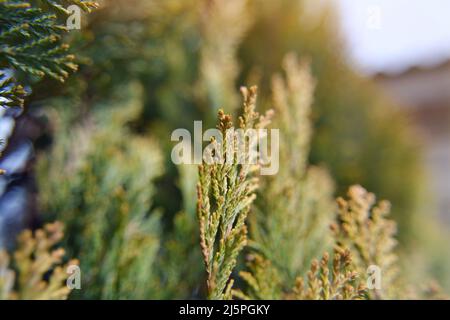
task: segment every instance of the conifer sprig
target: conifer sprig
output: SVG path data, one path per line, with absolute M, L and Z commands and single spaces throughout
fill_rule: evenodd
M 366 273 L 369 266 L 373 265 L 379 267 L 381 271 L 382 286 L 381 290 L 375 290 L 371 291 L 371 298 L 381 298 L 392 297 L 390 291 L 395 287 L 394 283 L 398 274 L 398 269 L 396 265 L 398 258 L 395 252 L 395 248 L 397 244 L 395 237 L 396 231 L 396 223 L 392 220 L 387 219 L 390 209 L 390 203 L 387 201 L 381 201 L 375 205 L 376 200 L 375 195 L 367 191 L 359 185 L 351 186 L 348 192 L 348 199 L 340 198 L 336 199 L 339 207 L 336 222 L 330 225 L 337 243 L 337 248 L 349 248 L 352 254 L 355 266 L 360 273 Z
M 224 161 L 211 164 L 203 163 L 199 168 L 199 181 L 197 189 L 197 210 L 200 227 L 200 242 L 208 277 L 207 282 L 209 299 L 231 299 L 231 290 L 233 283 L 230 276 L 236 264 L 236 260 L 239 253 L 247 243 L 247 229 L 245 221 L 250 210 L 250 206 L 256 196 L 255 191 L 258 185 L 258 180 L 252 173 L 258 168 L 258 164 L 253 164 L 248 160 L 250 155 L 246 152 L 244 161 L 237 161 L 237 140 L 234 135 L 231 139 L 225 132 L 234 126 L 231 117 L 220 110 L 218 116 L 219 121 L 218 128 L 223 133 L 223 142 L 219 145 L 217 141 L 213 141 L 225 156 Z M 256 87 L 240 89 L 244 99 L 243 108 L 243 113 L 239 120 L 240 129 L 260 128 L 268 123 L 270 115 L 260 117 L 255 110 L 257 91 Z M 231 142 L 233 146 L 232 159 L 226 159 L 226 150 Z
M 364 299 L 367 295 L 367 291 L 362 281 L 360 281 L 358 273 L 352 269 L 351 256 L 350 251 L 344 250 L 340 252 L 335 251 L 331 266 L 329 266 L 330 258 L 328 253 L 325 253 L 320 261 L 315 260 L 311 263 L 311 267 L 306 276 L 306 284 L 302 277 L 298 277 L 293 291 L 286 297 L 301 300 L 353 300 Z

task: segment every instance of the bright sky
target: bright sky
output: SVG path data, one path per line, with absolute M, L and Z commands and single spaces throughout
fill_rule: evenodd
M 450 57 L 450 0 L 334 0 L 338 4 L 345 38 L 348 43 L 351 56 L 356 63 L 363 71 L 371 73 L 380 71 L 399 72 L 413 65 L 425 65 L 438 63 Z

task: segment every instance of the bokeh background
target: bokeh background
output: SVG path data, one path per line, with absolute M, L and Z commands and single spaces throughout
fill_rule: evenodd
M 104 0 L 97 11 L 83 18 L 81 30 L 73 30 L 67 37 L 81 67 L 64 85 L 48 79 L 31 82 L 25 110 L 0 108 L 0 136 L 4 141 L 0 167 L 8 172 L 0 178 L 0 247 L 13 248 L 15 236 L 22 228 L 36 228 L 44 222 L 59 219 L 66 223 L 68 253 L 80 258 L 83 267 L 93 270 L 88 279 L 97 286 L 82 298 L 113 298 L 131 295 L 135 286 L 144 280 L 130 277 L 134 270 L 125 265 L 119 270 L 115 259 L 124 249 L 118 245 L 126 240 L 118 236 L 124 226 L 110 217 L 118 211 L 121 217 L 133 211 L 138 220 L 145 216 L 146 236 L 128 245 L 125 250 L 142 255 L 141 268 L 159 260 L 161 266 L 142 273 L 143 279 L 158 279 L 159 288 L 140 287 L 134 291 L 156 298 L 182 298 L 201 297 L 202 264 L 198 249 L 195 209 L 196 171 L 177 168 L 170 160 L 170 133 L 177 128 L 192 128 L 194 120 L 204 120 L 204 127 L 214 126 L 216 112 L 221 107 L 233 113 L 239 106 L 239 86 L 255 84 L 259 86 L 259 105 L 263 110 L 271 107 L 271 77 L 280 71 L 283 58 L 289 51 L 310 60 L 314 77 L 317 81 L 312 119 L 315 126 L 309 162 L 328 168 L 335 184 L 334 196 L 343 195 L 349 186 L 357 183 L 393 203 L 392 214 L 398 225 L 399 249 L 403 258 L 402 271 L 419 283 L 432 278 L 448 291 L 450 287 L 450 184 L 450 4 L 444 0 L 324 0 L 320 1 L 280 0 L 183 1 L 179 0 Z M 124 284 L 120 290 L 107 287 L 108 279 L 120 277 Z M 116 186 L 122 183 L 127 187 L 123 190 Z
M 412 118 L 413 124 L 419 133 L 425 152 L 427 172 L 437 206 L 437 211 L 443 223 L 448 224 L 450 185 L 449 169 L 450 163 L 450 121 L 449 67 L 450 55 L 450 29 L 449 20 L 450 4 L 445 1 L 356 1 L 335 1 L 339 11 L 340 23 L 346 46 L 349 62 L 358 73 L 370 78 L 394 101 Z

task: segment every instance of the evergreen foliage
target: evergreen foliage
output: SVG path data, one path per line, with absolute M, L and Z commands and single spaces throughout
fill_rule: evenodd
M 16 299 L 31 300 L 66 299 L 71 290 L 65 283 L 70 274 L 67 271 L 68 266 L 74 265 L 78 265 L 78 260 L 71 260 L 67 264 L 63 264 L 63 260 L 65 253 L 64 249 L 55 247 L 61 240 L 63 236 L 63 225 L 59 222 L 54 223 L 45 225 L 43 229 L 36 230 L 33 234 L 30 230 L 26 230 L 21 233 L 18 238 L 18 247 L 14 254 L 12 264 L 9 254 L 4 251 L 0 251 L 0 300 Z
M 259 87 L 261 92 L 260 106 L 271 108 L 270 89 L 272 85 L 272 75 L 278 73 L 280 63 L 287 52 L 293 52 L 303 57 L 311 57 L 311 68 L 317 81 L 314 104 L 311 115 L 315 129 L 312 138 L 309 159 L 313 165 L 325 165 L 334 180 L 337 194 L 344 194 L 351 185 L 361 184 L 384 199 L 388 199 L 394 203 L 392 214 L 399 225 L 399 242 L 405 246 L 412 244 L 420 231 L 421 223 L 417 222 L 426 209 L 420 205 L 427 201 L 424 190 L 424 172 L 421 161 L 421 151 L 416 133 L 412 132 L 407 119 L 399 110 L 399 106 L 383 96 L 373 84 L 357 75 L 348 67 L 342 41 L 337 32 L 339 28 L 337 14 L 332 5 L 324 5 L 324 9 L 311 17 L 308 9 L 315 5 L 308 0 L 281 0 L 277 1 L 251 0 L 253 22 L 239 49 L 239 60 L 242 67 L 240 81 L 246 81 L 256 73 Z M 271 50 L 266 50 L 269 43 Z
M 39 78 L 48 76 L 62 82 L 67 78 L 70 72 L 76 70 L 77 66 L 74 62 L 74 55 L 68 53 L 68 45 L 62 41 L 63 34 L 68 29 L 58 19 L 58 15 L 64 17 L 70 15 L 64 6 L 77 5 L 82 9 L 89 12 L 98 5 L 93 1 L 75 0 L 38 0 L 34 1 L 12 0 L 1 0 L 0 5 L 0 22 L 1 26 L 0 33 L 0 70 L 8 70 Z M 22 85 L 16 83 L 12 77 L 7 77 L 0 82 L 0 91 L 2 103 L 6 105 L 23 106 L 23 99 L 25 95 Z M 1 71 L 0 77 L 5 77 L 4 71 Z
M 345 250 L 341 252 L 335 252 L 330 269 L 329 264 L 329 254 L 325 253 L 320 261 L 313 260 L 311 267 L 307 274 L 307 283 L 306 287 L 303 278 L 297 278 L 295 286 L 291 295 L 292 298 L 299 300 L 358 300 L 366 298 L 368 292 L 365 288 L 364 281 L 361 281 L 357 272 L 351 270 L 351 256 L 349 250 Z
M 308 157 L 312 132 L 311 107 L 315 83 L 310 74 L 309 65 L 307 61 L 298 62 L 295 54 L 288 54 L 284 60 L 285 78 L 280 75 L 274 76 L 272 85 L 273 103 L 276 113 L 273 123 L 273 128 L 279 128 L 282 141 L 280 145 L 280 167 L 277 174 L 263 179 L 257 203 L 257 211 L 251 222 L 251 246 L 266 257 L 278 270 L 285 284 L 289 287 L 299 273 L 305 272 L 312 259 L 323 252 L 331 243 L 331 239 L 327 234 L 334 208 L 333 193 L 333 183 L 325 169 L 308 165 Z
M 224 299 L 370 299 L 444 297 L 435 285 L 424 289 L 411 282 L 409 274 L 416 273 L 421 282 L 431 276 L 408 262 L 412 236 L 416 232 L 417 203 L 421 201 L 419 166 L 410 134 L 400 114 L 391 110 L 391 103 L 379 97 L 376 91 L 346 68 L 331 24 L 333 17 L 327 10 L 314 28 L 298 16 L 304 12 L 305 1 L 219 0 L 106 0 L 89 16 L 82 29 L 70 35 L 70 43 L 77 56 L 78 72 L 61 86 L 53 87 L 53 80 L 64 81 L 76 67 L 75 57 L 69 53 L 63 20 L 69 3 L 88 11 L 98 6 L 90 1 L 26 1 L 0 0 L 0 103 L 5 106 L 37 105 L 49 124 L 49 148 L 37 151 L 37 170 L 39 209 L 42 221 L 61 221 L 67 227 L 63 238 L 58 224 L 33 233 L 27 230 L 20 238 L 16 253 L 0 252 L 0 294 L 2 298 L 67 298 L 71 291 L 61 287 L 64 265 L 60 251 L 52 249 L 60 239 L 69 256 L 78 257 L 82 275 L 82 290 L 73 291 L 70 299 L 176 299 L 199 298 Z M 231 162 L 209 163 L 216 153 L 209 153 L 201 166 L 172 164 L 170 157 L 170 132 L 177 127 L 191 129 L 193 120 L 203 120 L 204 127 L 211 127 L 218 112 L 218 129 L 271 127 L 280 130 L 280 169 L 275 176 L 256 177 L 258 165 L 237 163 L 234 149 Z M 275 109 L 261 116 L 256 112 L 256 87 L 242 88 L 243 110 L 237 124 L 219 108 L 238 110 L 238 85 L 249 81 L 260 84 L 258 103 L 261 110 Z M 375 196 L 359 186 L 350 187 L 347 200 L 333 198 L 354 183 L 360 183 L 394 203 L 393 216 L 399 227 L 387 217 L 390 208 L 387 202 L 375 203 Z M 367 269 L 374 264 L 382 269 L 382 290 L 366 289 Z M 46 244 L 42 253 L 46 267 L 36 274 L 26 266 L 36 261 L 37 240 Z M 211 141 L 218 150 L 225 151 L 232 142 L 224 133 L 225 141 Z M 51 271 L 49 282 L 40 281 Z M 297 54 L 310 56 L 298 61 Z M 400 274 L 399 267 L 409 271 Z
M 175 299 L 185 299 L 189 297 L 194 297 L 196 298 L 204 296 L 203 289 L 203 284 L 204 264 L 199 244 L 200 240 L 197 216 L 197 206 L 196 202 L 197 196 L 196 185 L 197 187 L 198 169 L 196 165 L 181 165 L 179 168 L 179 178 L 178 185 L 182 193 L 182 210 L 175 215 L 173 223 L 173 228 L 162 235 L 161 254 L 160 261 L 157 265 L 158 275 L 163 285 L 163 289 L 160 293 L 160 298 Z
M 343 250 L 343 248 L 349 248 L 353 255 L 355 264 L 360 272 L 366 272 L 371 265 L 379 267 L 382 272 L 382 286 L 383 290 L 375 290 L 373 294 L 378 298 L 385 297 L 389 297 L 389 291 L 392 295 L 393 288 L 396 287 L 397 295 L 400 290 L 399 285 L 395 283 L 399 271 L 397 266 L 398 258 L 394 250 L 397 243 L 395 238 L 396 230 L 396 226 L 395 222 L 386 218 L 389 212 L 390 206 L 389 202 L 383 201 L 375 206 L 375 196 L 364 189 L 360 186 L 356 185 L 351 187 L 348 192 L 349 199 L 338 198 L 337 201 L 339 207 L 337 219 L 336 223 L 332 224 L 331 228 L 335 235 L 337 246 Z
M 238 162 L 237 146 L 238 141 L 236 136 L 229 137 L 226 131 L 234 126 L 230 115 L 225 114 L 220 109 L 218 129 L 222 132 L 223 142 L 214 141 L 217 145 L 217 149 L 223 158 L 222 162 L 210 164 L 206 159 L 199 169 L 198 200 L 198 217 L 200 225 L 200 242 L 208 276 L 207 284 L 208 288 L 208 298 L 213 299 L 230 299 L 233 280 L 229 279 L 236 264 L 236 258 L 247 242 L 247 229 L 245 222 L 250 210 L 250 206 L 255 198 L 255 191 L 257 187 L 257 179 L 251 175 L 259 167 L 252 163 L 249 152 L 245 152 L 243 162 Z M 270 120 L 270 115 L 260 117 L 256 110 L 256 86 L 249 89 L 241 88 L 244 102 L 242 115 L 239 119 L 239 128 L 244 130 L 264 127 Z M 230 145 L 233 151 L 231 155 L 226 152 Z M 211 154 L 210 157 L 216 157 L 216 154 Z M 252 143 L 244 141 L 246 145 Z
M 160 244 L 160 214 L 152 207 L 152 199 L 154 192 L 153 180 L 161 173 L 161 157 L 157 144 L 150 140 L 135 136 L 127 130 L 126 124 L 139 114 L 141 106 L 139 86 L 130 85 L 127 91 L 117 97 L 114 105 L 110 103 L 105 107 L 98 106 L 97 111 L 78 128 L 69 127 L 61 118 L 59 134 L 52 152 L 42 166 L 46 167 L 46 176 L 42 178 L 41 190 L 48 198 L 41 197 L 43 212 L 51 216 L 64 212 L 59 218 L 67 225 L 67 235 L 64 241 L 70 251 L 80 259 L 80 266 L 84 273 L 83 286 L 90 289 L 80 291 L 81 298 L 101 298 L 112 299 L 135 298 L 149 298 L 158 293 L 157 284 L 153 276 L 156 271 L 153 266 Z M 140 172 L 139 176 L 135 176 L 134 172 Z

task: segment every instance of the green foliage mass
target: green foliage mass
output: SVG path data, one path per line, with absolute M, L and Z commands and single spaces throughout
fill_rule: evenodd
M 126 127 L 127 122 L 137 115 L 141 109 L 139 87 L 131 85 L 128 90 L 124 89 L 114 102 L 109 102 L 107 106 L 98 106 L 97 110 L 76 127 L 68 125 L 69 112 L 61 112 L 66 118 L 60 116 L 56 127 L 58 134 L 52 151 L 41 164 L 40 172 L 46 174 L 41 178 L 42 210 L 52 217 L 57 217 L 67 225 L 65 243 L 71 255 L 79 257 L 84 281 L 82 286 L 90 289 L 80 291 L 81 298 L 99 298 L 112 299 L 135 298 L 147 298 L 158 293 L 153 266 L 160 244 L 160 213 L 152 207 L 152 198 L 154 194 L 153 180 L 162 173 L 161 155 L 157 144 L 151 140 L 132 135 Z
M 336 182 L 336 191 L 341 194 L 352 184 L 360 183 L 394 203 L 393 216 L 398 220 L 401 243 L 406 245 L 414 236 L 415 223 L 423 196 L 423 182 L 419 148 L 415 143 L 403 114 L 399 113 L 391 102 L 381 98 L 376 89 L 353 73 L 346 65 L 342 51 L 342 43 L 336 33 L 334 11 L 326 10 L 316 18 L 304 18 L 307 4 L 302 1 L 212 1 L 193 2 L 176 0 L 162 1 L 125 1 L 119 0 L 96 11 L 83 32 L 78 35 L 80 60 L 87 62 L 79 74 L 87 79 L 90 93 L 107 95 L 123 83 L 131 79 L 140 81 L 145 89 L 143 114 L 135 123 L 137 130 L 151 130 L 164 138 L 174 129 L 180 127 L 191 129 L 194 120 L 204 120 L 207 127 L 214 126 L 215 114 L 220 107 L 238 105 L 236 93 L 240 85 L 257 83 L 261 90 L 260 103 L 263 109 L 271 107 L 271 92 L 272 75 L 278 72 L 281 61 L 288 51 L 311 58 L 313 73 L 317 81 L 312 115 L 314 130 L 309 158 L 313 164 L 326 166 Z M 171 181 L 177 177 L 174 168 L 166 168 Z M 164 205 L 171 207 L 173 202 L 167 199 Z M 180 209 L 173 207 L 170 211 L 174 214 Z M 272 50 L 266 49 L 269 42 Z

